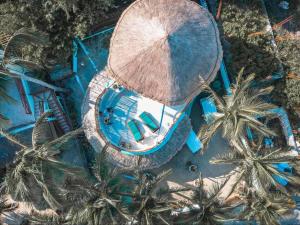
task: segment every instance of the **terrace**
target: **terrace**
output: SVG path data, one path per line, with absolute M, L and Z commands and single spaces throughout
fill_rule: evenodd
M 163 104 L 140 95 L 132 91 L 130 91 L 122 87 L 114 87 L 114 85 L 111 87 L 106 89 L 104 93 L 101 97 L 98 110 L 99 114 L 98 119 L 99 128 L 102 134 L 109 143 L 122 150 L 129 152 L 153 152 L 153 148 L 164 143 L 176 127 L 174 126 L 180 117 L 181 113 L 184 109 L 184 105 L 173 107 L 164 106 Z M 151 130 L 139 116 L 144 112 L 145 112 L 152 117 L 153 121 L 158 125 L 159 129 L 155 131 Z M 143 137 L 142 141 L 136 141 L 128 126 L 128 121 L 134 120 Z

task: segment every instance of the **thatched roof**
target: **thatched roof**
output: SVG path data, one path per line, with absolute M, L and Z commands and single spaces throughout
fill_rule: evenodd
M 202 79 L 210 83 L 213 80 L 219 68 L 222 57 L 222 48 L 220 42 L 218 29 L 213 17 L 208 11 L 202 8 L 196 3 L 189 0 L 137 0 L 125 10 L 115 28 L 111 41 L 108 65 L 111 75 L 122 85 L 129 89 L 132 89 L 145 96 L 161 102 L 168 105 L 176 105 L 184 103 L 190 100 L 200 92 Z
M 151 154 L 140 156 L 133 156 L 122 153 L 119 149 L 108 142 L 99 128 L 97 119 L 99 115 L 98 105 L 100 104 L 102 93 L 105 91 L 106 83 L 110 81 L 107 71 L 105 70 L 95 76 L 90 83 L 83 101 L 83 104 L 81 109 L 82 113 L 82 125 L 87 138 L 90 143 L 96 152 L 100 152 L 104 150 L 106 159 L 114 165 L 123 168 L 141 170 L 150 169 L 158 167 L 166 163 L 180 151 L 185 143 L 191 128 L 190 119 L 186 116 L 181 120 L 170 139 L 162 148 Z

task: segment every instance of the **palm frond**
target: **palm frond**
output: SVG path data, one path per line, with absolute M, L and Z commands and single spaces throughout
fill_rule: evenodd
M 0 129 L 0 135 L 4 136 L 6 138 L 13 143 L 18 145 L 23 148 L 27 148 L 29 146 L 26 146 L 26 145 L 22 143 L 13 136 L 11 135 L 7 132 L 2 129 Z
M 45 46 L 49 44 L 49 38 L 47 34 L 35 31 L 31 29 L 22 28 L 14 33 L 11 37 L 4 50 L 4 53 L 3 60 L 2 64 L 6 65 L 5 64 L 11 60 L 9 59 L 16 57 L 16 52 L 20 49 L 25 45 L 41 46 Z
M 83 128 L 78 128 L 78 129 L 71 131 L 56 139 L 47 143 L 43 144 L 40 148 L 46 149 L 50 152 L 49 150 L 53 149 L 56 155 L 57 153 L 57 149 L 58 149 L 63 145 L 65 144 L 70 140 L 76 136 L 82 133 L 83 132 Z
M 48 117 L 53 113 L 51 112 L 46 112 L 42 114 L 35 123 L 35 125 L 32 132 L 32 142 L 33 148 L 37 149 L 38 148 L 42 145 L 41 141 L 39 137 L 41 136 L 41 132 L 44 132 L 43 129 L 46 129 L 40 125 L 44 123 L 45 123 L 47 118 Z

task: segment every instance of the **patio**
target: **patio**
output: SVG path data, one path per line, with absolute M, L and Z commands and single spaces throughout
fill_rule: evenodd
M 122 87 L 109 87 L 104 93 L 99 104 L 99 116 L 98 121 L 101 132 L 110 143 L 119 148 L 126 151 L 136 151 L 140 152 L 149 150 L 162 143 L 169 131 L 172 132 L 172 127 L 175 123 L 181 114 L 182 110 L 184 110 L 184 105 L 173 107 L 164 106 L 164 105 L 158 102 L 142 96 L 132 91 L 130 91 Z M 161 121 L 160 129 L 154 132 L 144 123 L 140 116 L 142 112 L 147 112 L 153 119 L 155 123 L 159 126 Z M 133 135 L 128 127 L 128 122 L 134 119 L 144 139 L 138 142 L 135 140 Z M 161 117 L 163 112 L 163 118 Z

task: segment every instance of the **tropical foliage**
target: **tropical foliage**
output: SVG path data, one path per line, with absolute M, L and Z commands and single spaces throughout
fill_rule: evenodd
M 245 67 L 245 71 L 247 74 L 256 73 L 259 78 L 265 78 L 275 72 L 280 70 L 280 64 L 276 54 L 276 50 L 272 45 L 273 37 L 270 32 L 265 32 L 268 25 L 268 16 L 264 10 L 264 4 L 259 0 L 248 1 L 234 0 L 228 0 L 223 2 L 220 22 L 224 32 L 224 37 L 229 44 L 230 44 L 228 49 L 231 53 L 225 55 L 225 59 L 229 66 L 230 74 L 236 75 L 241 67 Z M 261 33 L 258 35 L 252 35 L 258 32 Z
M 2 213 L 14 210 L 15 209 L 19 206 L 17 205 L 19 204 L 9 203 L 8 202 L 2 195 L 0 198 L 0 217 Z
M 241 141 L 235 140 L 232 141 L 233 147 L 238 151 L 233 151 L 216 157 L 209 161 L 210 163 L 217 164 L 231 164 L 238 167 L 238 177 L 237 182 L 244 180 L 248 187 L 252 188 L 261 196 L 267 196 L 271 188 L 275 188 L 288 195 L 290 189 L 291 190 L 296 191 L 300 184 L 300 176 L 299 160 L 296 156 L 292 155 L 290 151 L 285 151 L 282 149 L 267 149 L 261 144 L 257 146 L 253 147 L 246 143 L 245 138 Z M 292 168 L 292 174 L 290 171 L 280 170 L 277 169 L 279 165 L 288 163 Z M 278 182 L 278 179 L 286 179 L 289 183 L 288 188 L 289 190 Z
M 0 75 L 5 77 L 6 76 L 13 78 L 23 79 L 40 85 L 54 90 L 55 91 L 59 91 L 66 92 L 67 90 L 55 86 L 36 78 L 32 77 L 32 74 L 39 75 L 45 79 L 47 72 L 46 68 L 35 62 L 30 59 L 26 59 L 23 54 L 24 48 L 29 47 L 36 47 L 38 51 L 38 49 L 49 44 L 49 38 L 46 34 L 29 29 L 21 28 L 12 35 L 5 47 L 3 56 L 2 61 L 2 65 L 0 68 Z M 12 66 L 19 66 L 24 72 L 12 72 Z M 28 73 L 33 73 L 29 76 Z
M 52 113 L 48 112 L 43 114 L 36 123 L 32 133 L 32 146 L 25 145 L 9 134 L 3 131 L 0 132 L 4 136 L 12 142 L 20 147 L 21 149 L 17 154 L 15 159 L 6 172 L 6 176 L 2 185 L 2 188 L 16 200 L 19 201 L 24 201 L 29 203 L 33 203 L 36 208 L 48 208 L 49 206 L 54 209 L 60 207 L 59 203 L 55 198 L 59 196 L 54 197 L 55 193 L 50 191 L 50 189 L 55 187 L 55 184 L 49 176 L 48 172 L 54 169 L 62 171 L 67 174 L 69 173 L 82 175 L 82 169 L 60 162 L 57 157 L 61 152 L 61 146 L 75 136 L 82 132 L 82 130 L 78 129 L 68 133 L 54 140 L 49 136 L 45 135 L 47 132 L 44 125 L 47 118 Z
M 272 131 L 263 123 L 257 117 L 269 117 L 273 115 L 268 111 L 276 106 L 263 101 L 262 97 L 270 93 L 274 89 L 271 87 L 259 89 L 253 88 L 254 74 L 247 75 L 245 79 L 243 77 L 243 68 L 239 73 L 236 82 L 232 87 L 232 94 L 221 98 L 217 93 L 206 84 L 203 85 L 211 94 L 211 98 L 215 100 L 218 112 L 213 114 L 211 120 L 208 124 L 202 126 L 198 134 L 204 145 L 207 145 L 210 140 L 221 127 L 223 137 L 230 139 L 243 136 L 246 134 L 246 127 L 249 127 L 265 136 L 271 135 L 275 136 L 276 134 Z
M 4 77 L 0 75 L 0 102 L 4 102 L 12 104 L 16 103 L 15 102 L 15 101 L 12 97 L 7 94 L 7 88 L 6 90 L 7 81 Z M 9 118 L 0 113 L 0 129 L 2 129 L 8 127 L 9 123 Z
M 24 51 L 24 55 L 28 56 L 29 55 L 39 62 L 39 64 L 52 64 L 56 62 L 62 63 L 66 63 L 70 56 L 72 47 L 71 45 L 72 39 L 76 36 L 82 37 L 91 31 L 92 27 L 100 23 L 107 18 L 108 11 L 112 9 L 116 10 L 117 6 L 122 6 L 128 4 L 127 0 L 118 1 L 116 6 L 114 0 L 53 0 L 32 0 L 18 0 L 13 2 L 9 1 L 5 1 L 0 4 L 0 18 L 1 16 L 0 26 L 3 32 L 8 34 L 12 34 L 19 29 L 23 27 L 33 28 L 38 31 L 47 33 L 49 35 L 50 45 L 38 51 L 33 51 L 29 48 Z
M 295 201 L 290 198 L 277 192 L 271 192 L 267 197 L 258 195 L 256 192 L 248 191 L 248 193 L 243 196 L 242 199 L 245 202 L 245 206 L 239 217 L 240 220 L 253 221 L 253 220 L 257 221 L 261 225 L 280 225 L 279 220 L 289 212 L 296 207 Z
M 64 216 L 63 215 L 51 214 L 41 214 L 34 212 L 31 215 L 27 216 L 25 221 L 30 225 L 67 225 L 67 221 L 68 222 Z
M 67 214 L 67 218 L 70 224 L 75 225 L 80 224 L 89 225 L 112 224 L 116 225 L 128 220 L 131 220 L 122 202 L 122 178 L 117 174 L 117 170 L 111 169 L 104 164 L 101 156 L 98 156 L 93 169 L 95 180 L 89 180 L 79 179 L 71 184 L 67 182 L 62 192 L 65 200 L 72 203 L 73 206 Z
M 177 192 L 180 190 L 164 190 L 159 188 L 159 184 L 171 173 L 171 170 L 166 170 L 155 176 L 148 173 L 137 172 L 134 177 L 136 184 L 135 188 L 132 192 L 132 204 L 129 205 L 129 210 L 133 217 L 133 222 L 141 225 L 145 225 L 164 224 L 168 225 L 172 224 L 170 215 L 172 209 L 176 208 L 178 204 L 177 201 L 171 201 L 168 195 L 172 192 Z
M 186 205 L 189 209 L 189 214 L 184 216 L 179 216 L 174 220 L 174 224 L 182 224 L 205 225 L 215 225 L 222 224 L 227 221 L 234 220 L 236 217 L 233 210 L 239 206 L 241 206 L 239 202 L 232 205 L 228 205 L 221 201 L 219 197 L 222 189 L 225 185 L 227 181 L 226 180 L 220 184 L 217 184 L 212 187 L 211 190 L 207 191 L 204 188 L 203 180 L 200 174 L 196 187 L 192 189 L 193 191 L 193 196 L 191 197 L 181 194 L 185 198 L 188 200 L 189 204 Z

